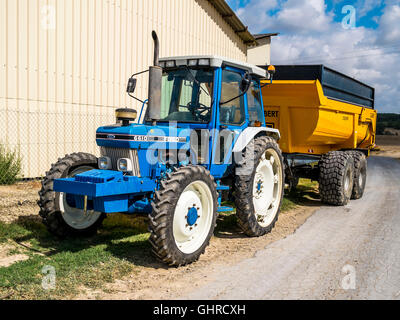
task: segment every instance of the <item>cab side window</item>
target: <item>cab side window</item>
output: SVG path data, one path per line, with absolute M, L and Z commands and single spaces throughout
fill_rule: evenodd
M 244 124 L 245 118 L 244 95 L 226 104 L 222 104 L 220 107 L 220 123 L 226 125 L 239 125 Z M 221 103 L 228 101 L 233 98 L 241 94 L 240 85 L 242 78 L 241 74 L 233 71 L 227 70 L 223 70 L 222 75 Z
M 263 112 L 263 106 L 261 102 L 261 94 L 260 87 L 258 82 L 253 80 L 250 87 L 249 91 L 247 92 L 248 102 L 248 106 L 249 116 L 250 126 L 254 126 L 257 122 L 263 122 L 264 113 Z

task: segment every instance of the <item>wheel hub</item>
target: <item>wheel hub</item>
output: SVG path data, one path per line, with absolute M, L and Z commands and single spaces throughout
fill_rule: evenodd
M 261 179 L 259 179 L 257 183 L 257 191 L 258 195 L 260 195 L 262 191 L 263 187 L 263 180 Z
M 194 206 L 195 207 L 189 208 L 187 216 L 187 224 L 191 227 L 195 225 L 199 217 L 198 212 L 199 209 Z

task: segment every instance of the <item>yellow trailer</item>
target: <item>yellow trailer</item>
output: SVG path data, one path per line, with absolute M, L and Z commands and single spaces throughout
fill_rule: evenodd
M 328 204 L 345 205 L 351 197 L 356 200 L 361 197 L 364 191 L 366 180 L 366 159 L 369 155 L 369 151 L 375 146 L 375 140 L 377 113 L 374 109 L 375 92 L 373 88 L 356 80 L 324 66 L 277 66 L 273 82 L 265 82 L 262 90 L 266 122 L 268 126 L 279 129 L 281 134 L 280 146 L 284 154 L 286 165 L 287 184 L 292 188 L 296 185 L 299 177 L 308 178 L 319 181 L 322 200 Z M 333 173 L 339 174 L 342 180 L 332 179 Z M 353 187 L 350 194 L 345 188 Z M 338 184 L 335 192 L 332 184 Z M 347 167 L 346 172 L 338 169 Z M 353 177 L 349 177 L 351 171 Z

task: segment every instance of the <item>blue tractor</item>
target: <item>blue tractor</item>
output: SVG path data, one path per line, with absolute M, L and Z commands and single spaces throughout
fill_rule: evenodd
M 278 130 L 266 127 L 259 79 L 272 77 L 264 70 L 252 65 L 214 56 L 195 56 L 158 59 L 158 36 L 152 33 L 155 44 L 154 65 L 149 68 L 149 98 L 145 100 L 138 120 L 136 110 L 125 108 L 116 110 L 116 124 L 100 127 L 95 138 L 101 154 L 99 158 L 87 153 L 76 153 L 66 156 L 53 165 L 43 181 L 39 199 L 40 214 L 49 231 L 60 237 L 94 234 L 107 214 L 118 213 L 135 214 L 148 214 L 151 247 L 156 257 L 168 265 L 180 266 L 195 262 L 205 250 L 214 231 L 218 213 L 232 211 L 232 207 L 222 205 L 229 200 L 234 202 L 239 224 L 247 236 L 261 236 L 271 231 L 277 220 L 281 205 L 284 189 L 284 168 L 282 155 L 277 142 L 281 138 Z M 127 91 L 132 98 L 137 82 L 133 75 L 129 80 Z

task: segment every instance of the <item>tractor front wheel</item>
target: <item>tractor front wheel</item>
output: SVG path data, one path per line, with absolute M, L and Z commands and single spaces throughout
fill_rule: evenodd
M 167 264 L 173 266 L 183 266 L 198 260 L 201 254 L 205 253 L 205 248 L 207 247 L 215 229 L 217 214 L 217 194 L 215 181 L 208 170 L 201 166 L 187 166 L 175 170 L 167 175 L 167 179 L 161 182 L 161 189 L 155 193 L 153 204 L 152 202 L 153 210 L 149 217 L 150 242 L 152 246 L 152 251 L 158 259 Z
M 65 178 L 69 178 L 81 173 L 92 170 L 97 168 L 97 158 L 91 154 L 83 153 L 75 153 L 66 156 L 53 165 L 51 169 L 46 175 L 42 183 L 42 187 L 39 193 L 40 198 L 38 202 L 40 209 L 40 215 L 48 230 L 53 234 L 60 237 L 64 237 L 70 235 L 91 235 L 97 232 L 98 227 L 101 225 L 105 217 L 104 213 L 88 210 L 86 213 L 82 210 L 75 207 L 74 204 L 75 200 L 73 196 L 63 193 L 53 191 L 53 183 L 55 179 Z

